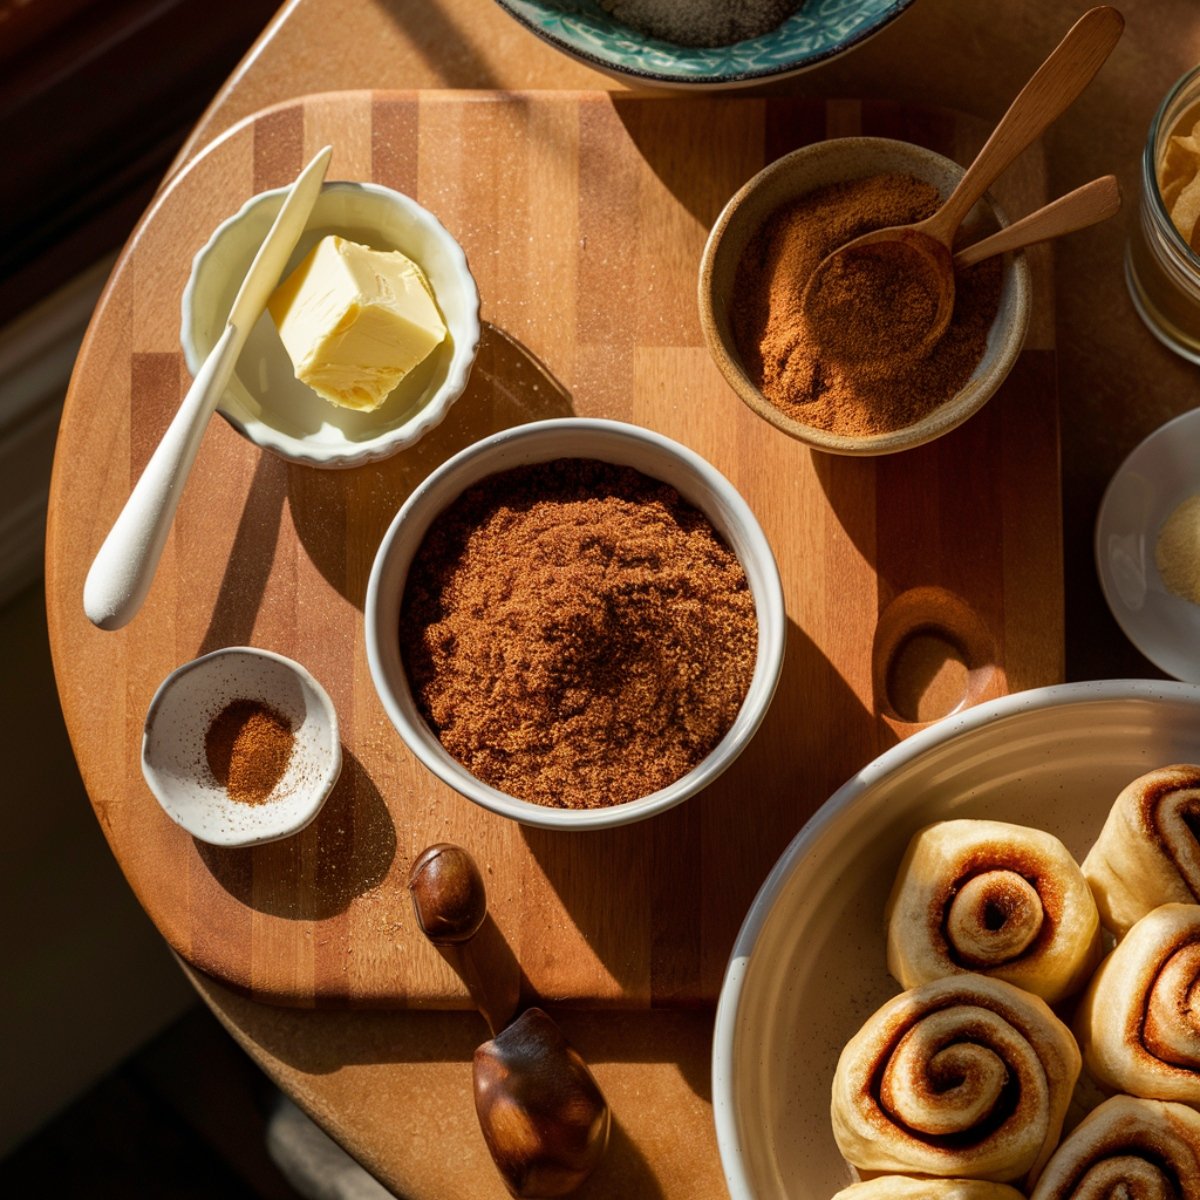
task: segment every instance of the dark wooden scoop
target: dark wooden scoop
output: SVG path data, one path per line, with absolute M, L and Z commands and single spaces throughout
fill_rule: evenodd
M 451 843 L 438 843 L 425 850 L 412 865 L 408 884 L 419 926 L 464 983 L 494 1035 L 507 1024 L 518 1007 L 520 991 L 520 970 L 509 948 L 487 913 L 486 890 L 477 866 L 466 850 Z
M 609 1108 L 586 1063 L 568 1043 L 556 1023 L 539 1008 L 529 1008 L 495 1038 L 477 1048 L 474 1057 L 474 1082 L 476 1110 L 486 1143 L 512 1196 L 543 1200 L 567 1195 L 584 1181 L 604 1155 L 611 1125 Z
M 520 973 L 513 954 L 487 914 L 486 893 L 480 872 L 466 849 L 444 842 L 427 848 L 412 865 L 408 884 L 420 928 L 462 978 L 494 1036 L 478 1048 L 473 1059 L 476 1108 L 484 1138 L 510 1194 L 524 1198 L 553 1198 L 567 1195 L 587 1177 L 603 1155 L 609 1137 L 610 1111 L 587 1065 L 565 1039 L 555 1022 L 540 1009 L 530 1008 L 509 1024 L 519 1000 Z

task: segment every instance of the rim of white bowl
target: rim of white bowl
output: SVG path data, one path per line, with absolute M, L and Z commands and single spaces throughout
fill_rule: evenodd
M 732 1064 L 741 996 L 754 948 L 781 891 L 802 858 L 821 840 L 829 826 L 880 780 L 944 742 L 992 722 L 1031 711 L 1106 700 L 1200 699 L 1200 686 L 1174 681 L 1116 679 L 1060 684 L 1019 692 L 992 700 L 943 719 L 884 752 L 858 771 L 829 797 L 790 842 L 761 885 L 744 918 L 726 968 L 715 1017 L 711 1066 L 713 1113 L 720 1157 L 731 1200 L 758 1200 L 744 1168 L 732 1091 Z
M 696 452 L 657 432 L 623 422 L 597 418 L 567 417 L 529 423 L 496 433 L 463 449 L 436 469 L 411 493 L 391 523 L 380 544 L 370 574 L 364 608 L 367 659 L 375 690 L 389 718 L 409 750 L 438 778 L 475 804 L 527 826 L 576 830 L 607 828 L 641 821 L 686 800 L 719 778 L 749 744 L 769 709 L 781 675 L 786 637 L 786 614 L 781 581 L 773 551 L 753 511 L 730 481 Z M 719 495 L 743 529 L 764 579 L 761 588 L 752 588 L 758 621 L 758 644 L 755 667 L 745 699 L 729 731 L 695 768 L 668 786 L 637 800 L 593 809 L 558 809 L 515 798 L 477 779 L 448 754 L 416 710 L 402 668 L 398 688 L 393 688 L 385 671 L 383 638 L 397 639 L 398 629 L 380 627 L 381 579 L 393 547 L 406 525 L 422 515 L 428 495 L 446 479 L 480 458 L 494 455 L 497 449 L 525 439 L 547 437 L 568 428 L 581 442 L 570 458 L 605 457 L 589 452 L 588 436 L 602 434 L 650 446 L 659 453 L 683 462 L 707 489 Z M 411 718 L 399 698 L 406 694 L 414 713 Z M 397 585 L 399 604 L 408 574 Z M 689 500 L 712 520 L 705 506 Z
M 444 420 L 453 404 L 465 392 L 478 352 L 482 331 L 478 288 L 461 245 L 437 217 L 411 197 L 392 188 L 366 181 L 334 180 L 323 183 L 321 192 L 352 190 L 376 195 L 398 206 L 414 224 L 425 229 L 444 246 L 468 305 L 465 338 L 456 336 L 446 379 L 416 414 L 405 424 L 347 450 L 319 447 L 305 439 L 284 433 L 250 414 L 227 406 L 228 387 L 218 402 L 217 412 L 249 441 L 292 462 L 324 468 L 349 468 L 384 459 L 414 444 Z M 260 205 L 282 201 L 292 185 L 262 191 L 247 199 L 237 211 L 220 223 L 193 257 L 190 273 L 181 298 L 181 344 L 189 371 L 194 378 L 207 358 L 194 343 L 192 335 L 197 280 L 202 262 L 229 230 Z
M 258 845 L 292 836 L 306 828 L 318 816 L 339 778 L 343 763 L 339 722 L 336 709 L 326 689 L 302 664 L 280 653 L 256 647 L 239 645 L 219 648 L 184 663 L 169 673 L 158 686 L 148 707 L 143 726 L 140 760 L 146 785 L 169 818 L 191 836 L 211 845 L 231 847 Z M 159 786 L 157 773 L 148 768 L 147 751 L 151 730 L 166 697 L 179 679 L 214 660 L 235 655 L 272 660 L 292 672 L 310 688 L 321 705 L 330 730 L 332 753 L 319 778 L 311 788 L 312 802 L 297 819 L 284 825 L 265 828 L 251 835 L 231 836 L 218 841 L 201 835 L 178 819 L 171 797 Z

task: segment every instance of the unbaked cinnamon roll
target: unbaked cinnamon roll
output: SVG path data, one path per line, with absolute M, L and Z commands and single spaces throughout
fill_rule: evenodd
M 919 1179 L 890 1175 L 880 1177 L 868 1182 L 857 1183 L 837 1193 L 831 1200 L 1024 1200 L 1022 1193 L 1007 1185 L 984 1181 L 963 1179 Z
M 1083 862 L 1083 873 L 1093 889 L 1103 924 L 1120 937 L 1145 914 L 1165 903 L 1200 903 L 1200 765 L 1171 765 L 1150 772 L 1133 781 L 1118 796 L 1095 845 Z
M 1054 1003 L 1085 985 L 1102 954 L 1099 917 L 1092 894 L 1076 861 L 1060 840 L 1042 830 L 987 820 L 950 820 L 928 826 L 913 836 L 901 865 L 886 909 L 888 969 L 906 989 L 955 973 L 976 972 L 1007 981 Z
M 1018 1180 L 1043 1165 L 1056 1145 L 1080 1065 L 1080 1055 L 1071 1034 L 1043 1001 L 1002 981 L 978 975 L 956 975 L 905 992 L 884 1004 L 844 1048 L 834 1078 L 831 1114 L 835 1138 L 846 1160 L 862 1170 L 953 1177 L 964 1176 L 1000 1182 Z
M 1195 1200 L 1200 1197 L 1200 1114 L 1181 1104 L 1116 1096 L 1103 1103 L 1085 1118 L 1063 1142 L 1037 1181 L 1031 1200 Z
M 1099 968 L 1076 1015 L 1076 1031 L 1090 1075 L 1107 1088 L 1141 1097 L 1200 1104 L 1200 905 L 1169 904 L 1159 907 L 1135 924 Z

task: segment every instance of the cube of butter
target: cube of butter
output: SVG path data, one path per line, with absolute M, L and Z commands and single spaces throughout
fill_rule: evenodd
M 377 408 L 400 381 L 446 339 L 447 330 L 422 270 L 401 252 L 381 252 L 334 235 L 323 238 L 269 298 L 268 309 L 294 366 L 296 377 L 333 404 L 367 412 Z

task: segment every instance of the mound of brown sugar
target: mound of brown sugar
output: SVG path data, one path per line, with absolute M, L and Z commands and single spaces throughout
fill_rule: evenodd
M 861 256 L 843 261 L 822 281 L 820 303 L 806 313 L 801 300 L 818 264 L 834 250 L 862 234 L 887 226 L 909 224 L 931 215 L 940 203 L 937 188 L 909 176 L 885 174 L 823 187 L 776 210 L 749 243 L 738 268 L 732 320 L 735 341 L 747 371 L 769 401 L 786 415 L 808 426 L 851 437 L 907 428 L 952 397 L 966 384 L 985 352 L 988 332 L 999 308 L 1002 262 L 993 258 L 956 274 L 955 308 L 947 332 L 926 356 L 909 359 L 895 351 L 919 341 L 935 310 L 933 297 L 900 256 Z
M 399 631 L 403 660 L 418 706 L 447 751 L 477 777 L 511 795 L 548 806 L 587 808 L 630 802 L 673 782 L 700 762 L 731 727 L 748 688 L 756 660 L 757 630 L 753 598 L 739 562 L 705 517 L 672 488 L 632 470 L 586 459 L 567 459 L 505 471 L 468 489 L 434 521 L 414 560 L 405 590 Z

